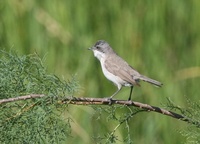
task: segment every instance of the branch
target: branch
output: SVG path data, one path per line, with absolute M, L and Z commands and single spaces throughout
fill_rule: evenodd
M 198 127 L 200 127 L 200 123 L 199 121 L 195 121 L 187 117 L 174 112 L 170 111 L 154 106 L 138 102 L 132 101 L 123 100 L 119 100 L 113 99 L 111 100 L 107 98 L 83 98 L 85 97 L 79 98 L 68 96 L 70 97 L 66 98 L 59 103 L 63 104 L 67 104 L 80 105 L 109 105 L 113 104 L 120 105 L 132 106 L 137 107 L 146 111 L 150 111 L 159 113 L 177 119 L 184 121 L 197 126 Z M 0 100 L 0 104 L 17 101 L 22 100 L 30 99 L 35 98 L 40 98 L 46 96 L 43 94 L 31 94 L 29 95 L 21 96 L 13 98 L 5 99 Z
M 11 102 L 23 100 L 29 99 L 36 98 L 44 97 L 46 95 L 42 94 L 31 94 L 29 95 L 21 96 L 12 98 L 4 99 L 0 100 L 0 104 Z
M 139 102 L 123 100 L 114 100 L 114 98 L 111 102 L 111 104 L 116 104 L 120 105 L 133 106 L 138 107 L 142 109 L 145 109 L 147 111 L 152 111 L 160 113 L 166 115 L 171 116 L 171 117 L 179 119 L 184 118 L 184 116 L 178 114 L 173 112 L 168 111 L 164 109 L 146 104 L 141 103 Z M 67 98 L 61 102 L 64 103 L 71 104 L 84 105 L 110 105 L 110 100 L 106 98 L 78 98 L 72 97 L 74 98 Z
M 150 112 L 150 111 L 159 113 L 164 115 L 169 116 L 173 118 L 181 120 L 197 126 L 198 127 L 200 127 L 200 123 L 199 121 L 195 121 L 187 117 L 174 112 L 170 111 L 154 106 L 153 106 L 146 104 L 138 102 L 133 101 L 121 100 L 117 100 L 113 99 L 111 100 L 107 98 L 77 98 L 73 97 L 71 98 L 67 98 L 61 102 L 64 103 L 70 104 L 85 105 L 109 105 L 114 104 L 130 106 L 138 107 L 139 108 Z

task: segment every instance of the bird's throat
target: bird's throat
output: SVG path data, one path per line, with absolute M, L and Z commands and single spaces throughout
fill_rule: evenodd
M 94 51 L 94 55 L 100 62 L 104 57 L 105 59 L 105 53 L 99 52 L 101 51 L 94 50 L 93 53 Z

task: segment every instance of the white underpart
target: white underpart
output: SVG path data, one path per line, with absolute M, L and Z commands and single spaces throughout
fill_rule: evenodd
M 104 63 L 106 59 L 106 58 L 105 54 L 96 50 L 92 51 L 94 52 L 94 56 L 97 57 L 98 60 L 100 61 L 103 73 L 107 79 L 113 82 L 118 88 L 118 89 L 122 89 L 120 88 L 124 85 L 125 86 L 132 86 L 126 82 L 119 77 L 114 75 L 114 74 L 111 73 L 105 68 Z

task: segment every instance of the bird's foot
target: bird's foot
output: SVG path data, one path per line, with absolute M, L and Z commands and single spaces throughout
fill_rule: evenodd
M 109 105 L 112 105 L 113 100 L 112 97 L 107 97 L 109 98 L 105 98 L 108 102 L 109 100 Z
M 132 104 L 134 102 L 130 99 L 132 98 L 128 98 L 128 100 L 127 100 L 129 104 Z

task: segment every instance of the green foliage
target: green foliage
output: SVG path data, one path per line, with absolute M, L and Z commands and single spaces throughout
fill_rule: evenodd
M 6 52 L 1 50 L 0 52 L 1 56 L 0 65 L 0 77 L 1 75 L 0 82 L 1 82 L 0 87 L 0 98 L 7 98 L 19 95 L 24 95 L 33 93 L 50 95 L 53 96 L 65 96 L 70 93 L 71 94 L 73 94 L 77 86 L 75 82 L 71 82 L 61 81 L 57 76 L 53 75 L 48 75 L 46 71 L 46 68 L 43 66 L 42 61 L 36 54 L 32 55 L 22 56 L 21 57 L 16 55 L 16 54 Z
M 186 97 L 188 106 L 187 108 L 183 108 L 179 106 L 178 106 L 172 102 L 172 101 L 168 99 L 168 101 L 167 108 L 172 110 L 173 111 L 177 111 L 186 117 L 190 119 L 190 121 L 188 121 L 189 124 L 186 129 L 182 130 L 180 130 L 180 132 L 185 138 L 186 136 L 186 143 L 191 144 L 196 144 L 200 143 L 200 101 L 192 101 Z
M 106 120 L 109 124 L 110 122 L 110 127 L 113 127 L 111 131 L 111 129 L 108 129 L 106 133 L 102 133 L 99 131 L 98 135 L 93 137 L 94 141 L 100 143 L 114 143 L 121 142 L 129 144 L 131 144 L 133 143 L 133 139 L 130 134 L 130 123 L 132 118 L 137 114 L 141 112 L 143 112 L 146 110 L 142 110 L 132 107 L 132 108 L 125 106 L 101 106 L 97 107 L 95 106 L 93 107 L 95 111 L 94 116 L 97 121 L 97 122 L 101 121 L 106 118 Z M 123 136 L 124 134 L 124 139 L 120 139 L 116 133 L 121 128 L 125 130 Z M 117 125 L 112 125 L 114 123 Z
M 0 53 L 1 57 L 0 62 L 0 98 L 2 99 L 20 96 L 30 94 L 45 94 L 46 96 L 42 98 L 28 100 L 24 101 L 2 104 L 0 105 L 1 109 L 0 116 L 0 139 L 1 143 L 60 143 L 61 141 L 65 141 L 68 136 L 70 136 L 71 130 L 70 123 L 72 119 L 62 117 L 62 113 L 66 106 L 61 106 L 58 101 L 69 95 L 72 95 L 77 89 L 78 85 L 74 78 L 67 82 L 68 81 L 61 80 L 57 77 L 55 75 L 47 74 L 46 70 L 41 59 L 35 54 L 34 55 L 20 56 L 12 52 L 8 53 L 1 50 Z
M 184 143 L 191 144 L 199 144 L 200 142 L 200 129 L 196 129 L 198 128 L 192 125 L 188 126 L 188 128 L 179 132 L 182 134 L 185 138 L 186 136 L 186 142 Z

